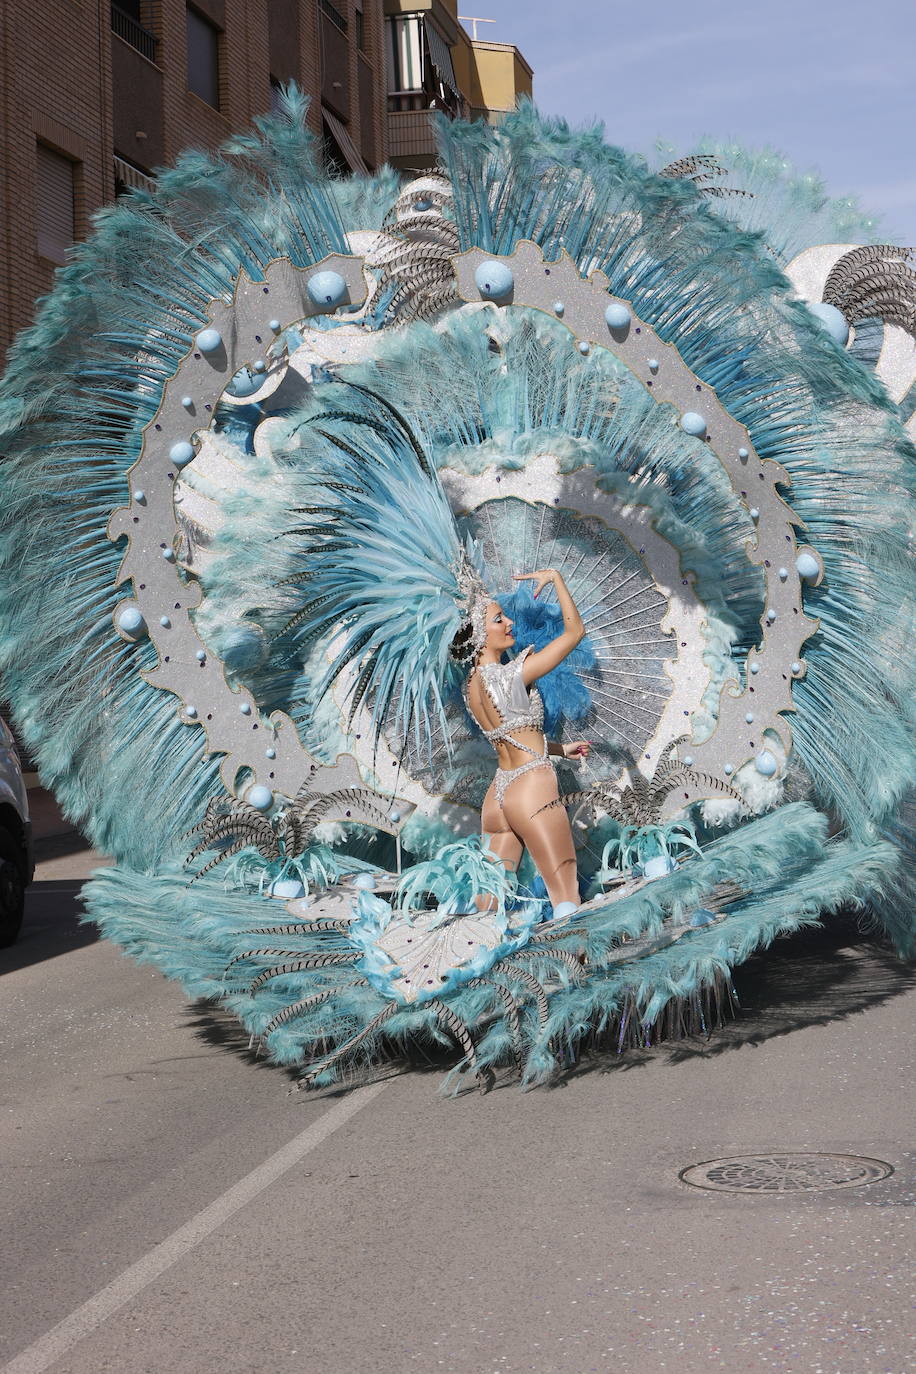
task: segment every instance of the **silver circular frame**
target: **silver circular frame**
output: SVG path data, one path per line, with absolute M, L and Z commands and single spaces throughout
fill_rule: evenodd
M 221 775 L 228 790 L 234 792 L 240 774 L 280 796 L 293 796 L 306 778 L 317 791 L 364 786 L 357 758 L 342 753 L 332 766 L 321 764 L 304 748 L 292 719 L 282 711 L 261 718 L 253 694 L 229 684 L 221 661 L 203 643 L 190 616 L 203 597 L 199 583 L 186 578 L 177 558 L 180 535 L 174 497 L 179 468 L 171 458 L 172 448 L 205 430 L 228 382 L 244 366 L 254 367 L 286 327 L 330 310 L 310 300 L 308 281 L 321 270 L 339 272 L 347 288 L 338 308 L 364 302 L 367 292 L 362 256 L 332 255 L 304 270 L 282 257 L 271 262 L 258 282 L 240 272 L 232 300 L 212 300 L 203 327 L 218 330 L 222 343 L 208 354 L 194 344 L 164 387 L 159 409 L 144 430 L 140 455 L 129 471 L 130 503 L 113 511 L 107 528 L 110 539 L 128 538 L 116 585 L 133 580 L 133 595 L 117 605 L 114 621 L 130 605 L 140 610 L 160 659 L 156 668 L 144 674 L 149 684 L 175 693 L 182 722 L 205 731 L 202 755 L 222 753 Z M 801 579 L 794 563 L 800 552 L 814 555 L 820 583 L 824 566 L 813 547 L 797 544 L 793 528 L 801 523 L 775 488 L 791 484 L 787 470 L 776 462 L 758 457 L 750 436 L 684 362 L 626 302 L 609 295 L 607 278 L 599 271 L 584 279 L 567 253 L 548 263 L 537 245 L 524 240 L 503 261 L 512 271 L 513 289 L 497 308 L 517 305 L 539 310 L 562 322 L 583 354 L 598 346 L 609 350 L 629 368 L 658 404 L 670 404 L 675 425 L 691 410 L 704 420 L 703 440 L 720 462 L 737 497 L 755 514 L 756 537 L 746 545 L 747 559 L 763 569 L 767 591 L 759 646 L 748 653 L 744 684 L 732 677 L 721 687 L 715 727 L 708 738 L 684 748 L 697 769 L 726 779 L 763 750 L 767 731 L 778 737 L 787 756 L 791 748 L 792 683 L 806 673 L 801 647 L 819 625 L 803 612 Z M 475 269 L 493 257 L 476 248 L 452 258 L 461 300 L 478 303 L 485 300 L 475 282 Z M 406 798 L 392 798 L 398 818 L 389 827 L 396 834 L 414 805 Z M 604 314 L 612 302 L 625 308 L 630 323 L 611 327 Z M 657 730 L 650 753 L 654 758 L 665 742 Z M 355 802 L 347 819 L 363 819 Z M 684 713 L 673 692 L 671 710 Z

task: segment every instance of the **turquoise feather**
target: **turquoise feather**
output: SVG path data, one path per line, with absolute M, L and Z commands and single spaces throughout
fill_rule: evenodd
M 593 970 L 582 984 L 557 985 L 543 1032 L 530 1002 L 521 1008 L 527 1082 L 546 1081 L 564 1054 L 633 1005 L 648 1027 L 672 1000 L 694 998 L 756 950 L 850 901 L 865 905 L 904 953 L 916 942 L 912 877 L 916 849 L 912 560 L 915 455 L 894 407 L 869 369 L 833 345 L 793 296 L 779 262 L 842 220 L 791 185 L 750 202 L 703 202 L 694 187 L 658 177 L 590 129 L 579 134 L 525 106 L 496 128 L 442 123 L 439 134 L 462 247 L 510 254 L 521 237 L 570 254 L 584 274 L 596 269 L 682 356 L 752 436 L 758 454 L 782 462 L 792 480 L 785 496 L 825 564 L 825 582 L 805 595 L 820 630 L 804 649 L 809 672 L 794 688 L 792 783 L 808 798 L 702 844 L 703 854 L 624 901 L 599 905 L 564 949 L 585 948 Z M 381 225 L 398 189 L 390 176 L 337 186 L 320 173 L 300 94 L 289 91 L 280 114 L 212 156 L 190 153 L 156 187 L 103 212 L 12 351 L 0 399 L 0 671 L 22 735 L 68 814 L 118 863 L 88 885 L 88 910 L 107 935 L 200 995 L 222 1000 L 257 1034 L 294 998 L 330 991 L 329 999 L 271 1034 L 270 1051 L 281 1062 L 299 1062 L 363 1029 L 386 1006 L 380 992 L 326 968 L 283 976 L 252 995 L 222 978 L 227 962 L 246 950 L 267 903 L 209 876 L 188 890 L 179 840 L 221 787 L 217 759 L 200 760 L 200 738 L 177 720 L 173 699 L 144 680 L 156 663 L 150 643 L 125 644 L 111 632 L 121 551 L 105 537 L 107 515 L 126 499 L 126 476 L 170 378 L 215 297 L 230 294 L 241 269 L 257 279 L 270 258 L 286 253 L 301 266 L 346 249 L 348 231 Z M 403 643 L 388 645 L 386 613 L 405 596 L 388 543 L 413 539 L 431 570 L 451 518 L 432 469 L 524 468 L 534 454 L 553 452 L 565 472 L 591 467 L 599 489 L 650 504 L 658 530 L 676 546 L 708 612 L 707 659 L 716 689 L 758 639 L 762 584 L 743 552 L 752 527 L 707 448 L 679 433 L 618 362 L 598 348 L 583 362 L 556 320 L 489 308 L 374 335 L 379 351 L 346 376 L 402 411 L 406 428 L 369 397 L 319 380 L 301 410 L 285 418 L 271 457 L 250 455 L 251 423 L 224 437 L 249 476 L 227 505 L 201 617 L 236 681 L 251 683 L 261 705 L 290 710 L 308 746 L 332 759 L 348 738 L 325 689 L 352 651 L 376 720 L 423 736 L 442 716 L 437 690 L 447 665 L 423 643 L 444 641 L 455 612 L 451 592 L 420 609 Z M 725 879 L 745 889 L 727 918 L 639 961 L 609 962 L 624 933 L 636 938 L 688 913 Z M 448 1003 L 478 1034 L 479 1059 L 497 1065 L 509 1053 L 506 1028 L 485 989 L 462 986 Z M 271 540 L 310 499 L 367 535 L 362 567 L 323 530 Z M 430 1011 L 399 1011 L 362 1049 L 369 1063 L 392 1037 L 443 1038 Z M 420 817 L 403 834 L 429 860 L 452 835 Z M 357 465 L 361 491 L 346 500 L 328 484 Z M 310 584 L 288 580 L 313 566 L 330 601 L 323 612 Z M 761 188 L 771 170 L 732 157 L 739 174 Z M 345 949 L 344 937 L 303 935 L 303 949 Z M 380 637 L 371 670 L 357 640 L 369 628 Z M 344 645 L 329 668 L 323 653 L 340 628 Z M 395 652 L 411 667 L 407 691 L 400 690 Z M 415 431 L 427 468 L 404 436 Z

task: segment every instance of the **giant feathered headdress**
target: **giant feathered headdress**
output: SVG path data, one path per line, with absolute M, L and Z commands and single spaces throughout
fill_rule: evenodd
M 311 416 L 296 432 L 312 472 L 309 503 L 296 511 L 308 519 L 287 532 L 300 543 L 302 568 L 284 580 L 301 589 L 303 601 L 284 631 L 295 634 L 297 650 L 306 652 L 318 639 L 330 640 L 330 660 L 320 692 L 345 679 L 351 717 L 365 700 L 377 731 L 387 726 L 402 737 L 412 729 L 418 742 L 429 741 L 434 719 L 444 726 L 444 694 L 452 679 L 456 663 L 469 662 L 484 643 L 487 592 L 479 546 L 468 536 L 463 542 L 438 475 L 408 424 L 389 402 L 360 387 L 347 385 L 340 407 Z

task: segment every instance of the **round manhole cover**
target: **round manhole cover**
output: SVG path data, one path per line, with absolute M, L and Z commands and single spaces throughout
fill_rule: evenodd
M 880 1160 L 852 1155 L 825 1153 L 797 1153 L 793 1152 L 740 1156 L 707 1161 L 690 1166 L 680 1171 L 679 1178 L 688 1185 L 706 1190 L 751 1193 L 787 1193 L 863 1186 L 886 1178 L 894 1172 L 892 1165 Z

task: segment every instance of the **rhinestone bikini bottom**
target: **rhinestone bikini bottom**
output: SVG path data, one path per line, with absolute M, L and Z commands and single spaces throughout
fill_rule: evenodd
M 504 809 L 504 799 L 507 789 L 513 782 L 524 774 L 539 768 L 553 768 L 552 758 L 546 755 L 536 757 L 514 769 L 508 770 L 497 769 L 494 780 L 494 790 L 499 809 Z

